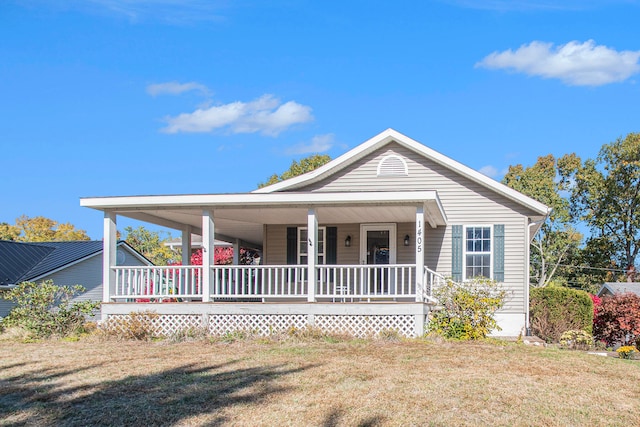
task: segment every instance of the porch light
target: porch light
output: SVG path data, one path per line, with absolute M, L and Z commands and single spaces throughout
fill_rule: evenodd
M 350 247 L 351 245 L 351 237 L 352 236 L 348 235 L 345 240 L 345 247 Z
M 410 244 L 410 236 L 407 234 L 404 238 L 404 246 L 409 246 Z

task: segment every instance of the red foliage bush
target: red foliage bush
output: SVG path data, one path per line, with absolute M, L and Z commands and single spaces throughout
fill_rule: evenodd
M 640 336 L 640 296 L 632 293 L 626 293 L 603 297 L 597 309 L 597 315 L 594 321 L 594 339 L 604 341 L 607 345 L 624 344 L 633 344 Z

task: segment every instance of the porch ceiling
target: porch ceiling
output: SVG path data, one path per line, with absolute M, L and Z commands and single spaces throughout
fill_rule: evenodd
M 179 230 L 191 225 L 194 234 L 201 234 L 203 208 L 214 211 L 216 237 L 225 240 L 236 238 L 258 245 L 262 245 L 264 224 L 298 225 L 306 224 L 308 209 L 315 208 L 319 224 L 415 222 L 417 206 L 423 206 L 427 223 L 433 227 L 446 224 L 446 216 L 435 191 L 414 192 L 320 193 L 291 193 L 257 194 L 115 197 L 101 198 L 81 198 L 81 205 L 104 211 L 113 211 L 119 215 Z

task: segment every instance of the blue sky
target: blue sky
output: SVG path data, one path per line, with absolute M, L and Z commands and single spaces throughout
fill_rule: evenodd
M 370 1 L 66 0 L 4 0 L 0 5 L 0 137 L 2 152 L 0 222 L 13 223 L 18 215 L 45 216 L 86 229 L 92 238 L 102 238 L 100 213 L 78 206 L 82 196 L 242 192 L 253 190 L 272 173 L 285 171 L 292 161 L 318 151 L 336 156 L 390 127 L 499 180 L 510 164 L 532 165 L 540 155 L 575 152 L 582 157 L 594 157 L 602 145 L 628 133 L 640 131 L 640 25 L 640 1 L 463 0 L 374 2 Z

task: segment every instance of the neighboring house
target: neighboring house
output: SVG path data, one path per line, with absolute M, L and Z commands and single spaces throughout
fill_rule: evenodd
M 596 295 L 600 297 L 614 295 L 630 292 L 640 296 L 640 283 L 632 282 L 605 282 Z
M 310 324 L 328 331 L 352 333 L 361 336 L 392 328 L 406 336 L 422 335 L 429 311 L 438 306 L 432 291 L 448 276 L 459 282 L 483 275 L 501 282 L 510 295 L 497 317 L 504 335 L 519 335 L 528 325 L 529 244 L 550 208 L 393 130 L 389 129 L 312 172 L 248 193 L 83 198 L 80 205 L 104 211 L 105 253 L 105 284 L 102 310 L 103 318 L 122 316 L 134 310 L 149 310 L 149 305 L 131 303 L 152 293 L 158 299 L 176 297 L 182 302 L 154 305 L 165 331 L 202 325 L 215 334 L 239 328 L 265 332 Z M 191 233 L 203 236 L 203 266 L 188 266 L 187 256 L 177 270 L 158 279 L 158 267 L 136 269 L 115 266 L 115 223 L 119 215 L 182 231 L 183 254 L 190 253 Z M 263 266 L 213 266 L 214 238 L 261 248 Z
M 52 279 L 55 284 L 60 286 L 67 285 L 71 286 L 79 284 L 87 290 L 75 298 L 78 300 L 102 300 L 102 263 L 103 241 L 37 242 L 28 243 L 9 241 L 0 241 L 0 289 L 8 289 L 24 281 L 39 282 Z M 148 266 L 153 265 L 125 242 L 118 242 L 116 255 L 117 265 L 130 266 Z M 0 298 L 0 317 L 6 316 L 13 306 L 13 302 Z

